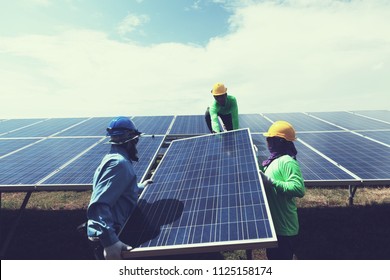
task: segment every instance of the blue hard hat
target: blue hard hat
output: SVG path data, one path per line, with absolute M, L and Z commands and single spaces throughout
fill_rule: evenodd
M 138 130 L 135 125 L 129 118 L 121 116 L 120 116 L 111 120 L 111 121 L 107 128 L 107 136 L 124 136 L 126 133 L 131 132 L 138 135 L 142 134 L 138 131 Z

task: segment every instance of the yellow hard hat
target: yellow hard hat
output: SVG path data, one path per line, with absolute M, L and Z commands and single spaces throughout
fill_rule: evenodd
M 292 125 L 289 123 L 285 121 L 275 121 L 269 128 L 268 132 L 264 133 L 263 135 L 267 137 L 279 137 L 283 138 L 288 141 L 292 141 L 296 140 L 295 131 Z
M 215 83 L 211 92 L 214 96 L 218 96 L 221 95 L 226 94 L 227 90 L 227 89 L 223 83 L 216 83 L 216 85 Z

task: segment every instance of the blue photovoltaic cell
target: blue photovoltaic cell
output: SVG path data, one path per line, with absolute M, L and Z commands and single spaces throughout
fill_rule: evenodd
M 220 134 L 195 137 L 182 140 L 173 141 L 153 176 L 154 183 L 144 191 L 139 201 L 138 207 L 128 222 L 121 234 L 121 240 L 135 248 L 126 257 L 139 256 L 146 253 L 157 255 L 183 253 L 190 253 L 196 251 L 218 251 L 224 248 L 243 248 L 256 248 L 276 245 L 276 239 L 260 179 L 248 130 L 240 130 Z
M 107 132 L 106 129 L 113 118 L 111 117 L 100 117 L 96 118 L 91 118 L 79 124 L 56 135 L 57 136 L 105 136 Z
M 270 122 L 259 114 L 239 114 L 239 127 L 242 128 L 249 128 L 251 133 L 256 132 L 266 132 L 271 124 Z
M 356 111 L 352 112 L 354 113 L 366 116 L 380 120 L 390 122 L 390 111 L 388 110 L 363 110 L 361 111 Z
M 1 139 L 0 137 L 0 157 L 1 157 L 11 152 L 15 151 L 39 140 L 40 139 L 26 139 L 22 138 L 18 139 Z
M 7 134 L 6 137 L 45 137 L 50 136 L 61 131 L 70 127 L 86 119 L 84 118 L 52 118 L 54 119 L 49 119 L 24 128 Z
M 0 159 L 0 185 L 14 185 L 17 189 L 17 185 L 28 184 L 35 184 L 74 157 L 98 141 L 98 139 L 88 138 L 84 139 L 80 138 L 49 138 L 11 155 Z
M 350 175 L 332 163 L 303 144 L 298 141 L 294 142 L 296 148 L 298 152 L 297 157 L 298 162 L 300 166 L 302 173 L 305 182 L 312 181 L 335 181 L 352 180 L 355 178 Z M 266 143 L 266 138 L 262 135 L 252 135 L 253 140 L 254 144 L 258 147 L 258 156 L 259 164 L 261 165 L 263 161 L 269 157 L 270 153 L 268 150 Z
M 136 116 L 132 118 L 132 119 L 139 131 L 146 134 L 155 135 L 165 135 L 174 117 L 172 116 Z
M 286 121 L 292 124 L 295 130 L 299 132 L 300 131 L 340 131 L 341 129 L 335 126 L 314 118 L 305 114 L 301 113 L 271 113 L 269 114 L 263 114 L 274 122 L 280 120 Z
M 358 131 L 358 133 L 371 138 L 375 140 L 379 141 L 388 145 L 390 145 L 390 131 Z
M 205 116 L 203 115 L 183 115 L 179 116 L 176 116 L 176 117 L 171 129 L 168 134 L 173 135 L 194 135 L 209 134 L 210 132 L 205 121 Z
M 300 134 L 299 138 L 312 146 L 327 156 L 359 177 L 364 180 L 377 180 L 384 179 L 388 180 L 390 177 L 390 148 L 365 138 L 349 132 L 332 132 L 330 133 L 322 133 Z
M 344 128 L 351 130 L 363 130 L 386 129 L 390 129 L 390 124 L 378 121 L 347 112 L 314 112 L 310 115 L 316 116 L 333 124 L 338 125 Z
M 94 172 L 99 165 L 105 154 L 109 152 L 111 145 L 104 141 L 95 146 L 66 167 L 43 182 L 41 184 L 59 184 L 63 185 L 74 184 L 92 184 Z M 154 158 L 156 153 L 162 142 L 163 137 L 159 137 L 141 137 L 137 145 L 139 160 L 138 162 L 133 162 L 138 181 L 141 181 L 150 164 Z
M 7 137 L 8 137 L 7 133 L 14 130 L 21 129 L 21 128 L 29 126 L 42 121 L 45 119 L 10 119 L 8 120 L 2 120 L 0 123 L 0 136 Z
M 63 185 L 72 184 L 92 184 L 94 172 L 100 163 L 104 155 L 108 153 L 110 149 L 110 145 L 104 143 L 104 142 L 98 144 L 94 147 L 88 151 L 76 160 L 43 182 L 41 184 L 59 184 Z

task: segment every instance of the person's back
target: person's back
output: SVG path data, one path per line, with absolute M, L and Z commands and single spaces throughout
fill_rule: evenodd
M 95 172 L 93 182 L 93 190 L 88 208 L 87 215 L 92 218 L 97 214 L 105 217 L 112 216 L 113 220 L 113 227 L 108 229 L 108 234 L 103 234 L 100 223 L 94 223 L 95 219 L 90 220 L 88 228 L 88 236 L 93 237 L 99 236 L 103 245 L 110 243 L 114 243 L 119 240 L 116 237 L 119 230 L 133 211 L 137 202 L 138 193 L 137 178 L 131 160 L 129 160 L 124 149 L 116 146 L 112 146 L 110 153 L 105 156 Z M 99 212 L 104 211 L 103 214 Z

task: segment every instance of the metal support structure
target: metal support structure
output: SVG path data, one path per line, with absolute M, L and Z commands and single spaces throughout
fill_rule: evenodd
M 25 197 L 19 210 L 16 218 L 11 225 L 8 234 L 7 234 L 3 244 L 1 244 L 1 248 L 0 255 L 1 259 L 3 259 L 5 255 L 9 245 L 20 221 L 22 216 L 23 212 L 25 209 L 32 193 L 32 191 L 28 191 L 30 192 L 27 192 Z M 1 203 L 0 205 L 1 207 Z M 0 221 L 1 223 L 1 219 Z
M 247 260 L 253 260 L 253 250 L 251 249 L 247 249 L 246 252 L 246 256 Z
M 355 186 L 349 185 L 349 206 L 353 206 L 353 202 L 354 196 L 356 192 L 358 186 L 356 184 Z

